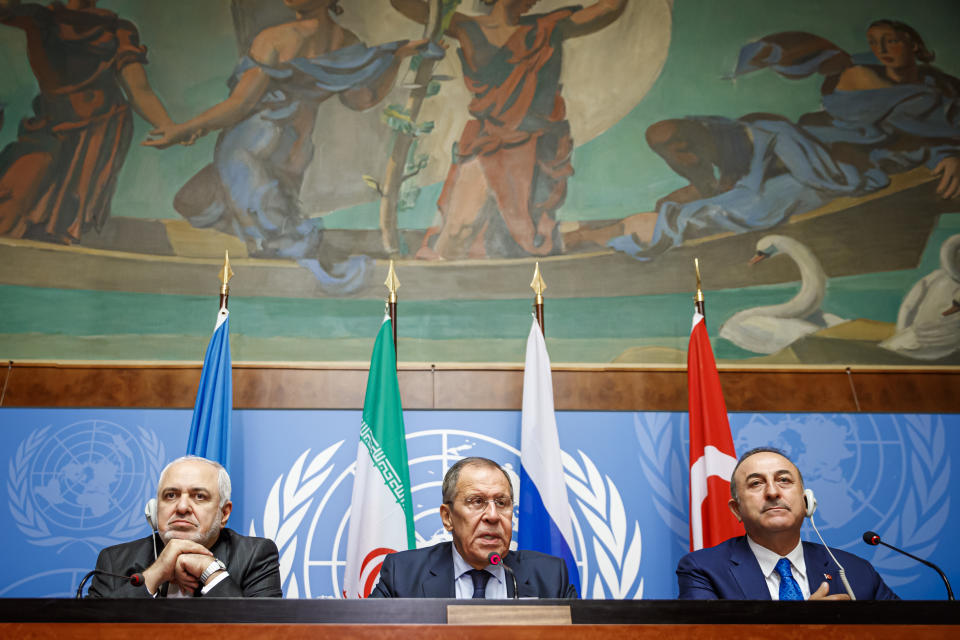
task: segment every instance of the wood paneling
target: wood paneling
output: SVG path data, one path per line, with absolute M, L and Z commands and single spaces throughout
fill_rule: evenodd
M 468 640 L 502 640 L 509 638 L 528 640 L 566 640 L 574 635 L 580 640 L 621 639 L 635 638 L 672 640 L 690 638 L 699 640 L 758 639 L 806 640 L 812 637 L 835 639 L 872 638 L 882 640 L 941 638 L 955 638 L 960 626 L 906 625 L 853 625 L 689 624 L 537 626 L 457 626 L 454 630 L 445 625 L 285 624 L 233 624 L 217 625 L 214 635 L 228 637 L 232 640 L 291 640 L 325 638 L 368 640 L 417 639 L 448 640 L 453 637 Z M 68 638 L 79 640 L 127 640 L 131 638 L 169 637 L 182 638 L 208 637 L 211 633 L 211 624 L 193 623 L 6 623 L 0 625 L 0 635 L 7 638 L 57 640 Z
M 729 411 L 803 411 L 851 412 L 859 410 L 866 412 L 907 412 L 952 413 L 960 411 L 960 371 L 946 370 L 758 370 L 729 369 L 719 372 Z M 200 365 L 142 365 L 15 363 L 9 374 L 3 373 L 6 388 L 3 407 L 99 407 L 192 408 L 200 375 Z M 362 408 L 367 374 L 365 367 L 234 365 L 233 377 L 235 408 Z M 685 411 L 687 407 L 686 372 L 682 370 L 579 368 L 555 368 L 553 374 L 557 410 L 662 411 Z M 519 409 L 522 401 L 522 367 L 454 367 L 402 365 L 398 375 L 405 409 Z

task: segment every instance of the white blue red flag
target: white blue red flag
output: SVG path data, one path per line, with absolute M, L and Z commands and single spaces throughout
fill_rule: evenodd
M 570 581 L 580 594 L 580 576 L 573 552 L 574 542 L 570 511 L 554 409 L 551 366 L 544 338 L 538 322 L 534 319 L 527 342 L 523 389 L 518 541 L 519 548 L 543 552 L 563 558 L 567 565 Z

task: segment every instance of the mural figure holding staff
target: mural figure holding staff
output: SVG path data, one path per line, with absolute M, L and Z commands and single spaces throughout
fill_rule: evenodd
M 496 256 L 548 255 L 562 250 L 554 213 L 565 200 L 568 178 L 573 172 L 571 161 L 573 142 L 561 92 L 560 75 L 564 39 L 591 34 L 609 25 L 623 13 L 626 0 L 601 0 L 583 8 L 571 7 L 540 14 L 528 14 L 537 0 L 482 0 L 490 9 L 489 15 L 471 16 L 458 12 L 453 15 L 444 34 L 457 39 L 464 80 L 472 98 L 469 107 L 470 117 L 455 147 L 451 165 L 438 202 L 439 225 L 429 229 L 416 257 L 430 259 Z M 394 8 L 415 22 L 426 24 L 429 7 L 421 0 L 390 0 Z
M 647 130 L 647 143 L 678 173 L 691 183 L 661 199 L 655 212 L 637 214 L 624 221 L 623 228 L 634 232 L 611 239 L 609 245 L 643 259 L 652 257 L 686 240 L 729 231 L 737 233 L 776 226 L 795 213 L 810 211 L 839 196 L 862 196 L 890 185 L 890 176 L 925 165 L 940 178 L 935 192 L 943 199 L 960 197 L 960 80 L 930 65 L 934 57 L 919 34 L 907 24 L 889 20 L 877 20 L 866 31 L 873 56 L 851 56 L 832 43 L 809 33 L 789 32 L 774 34 L 742 48 L 734 77 L 766 67 L 792 79 L 819 73 L 825 77 L 821 90 L 823 110 L 802 116 L 796 125 L 778 114 L 751 114 L 735 120 L 717 116 L 694 116 L 657 122 Z
M 21 122 L 18 138 L 0 151 L 0 235 L 70 244 L 79 241 L 84 231 L 101 228 L 109 217 L 117 179 L 126 157 L 133 133 L 132 108 L 155 127 L 168 126 L 173 122 L 150 85 L 145 71 L 146 47 L 141 45 L 137 26 L 110 11 L 96 7 L 96 0 L 69 0 L 47 6 L 15 0 L 0 0 L 0 23 L 24 30 L 27 40 L 27 55 L 41 92 L 33 100 L 34 114 Z
M 401 61 L 421 49 L 426 41 L 400 41 L 369 47 L 333 18 L 342 12 L 338 0 L 282 0 L 296 15 L 296 20 L 265 29 L 255 37 L 247 55 L 241 59 L 228 82 L 231 90 L 229 97 L 184 124 L 157 127 L 143 145 L 163 148 L 213 130 L 221 130 L 212 162 L 196 175 L 178 192 L 173 206 L 196 227 L 213 227 L 245 240 L 251 257 L 295 259 L 329 288 L 346 293 L 362 283 L 366 260 L 354 255 L 341 262 L 322 246 L 323 229 L 302 214 L 298 199 L 305 170 L 313 158 L 312 134 L 319 104 L 335 95 L 350 109 L 363 110 L 378 104 L 392 87 Z

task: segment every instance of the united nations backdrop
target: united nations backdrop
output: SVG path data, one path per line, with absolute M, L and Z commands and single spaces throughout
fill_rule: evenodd
M 6 505 L 0 520 L 5 561 L 0 597 L 72 596 L 82 575 L 93 568 L 99 548 L 150 534 L 142 506 L 155 493 L 157 477 L 166 460 L 184 454 L 191 412 L 171 410 L 69 410 L 7 409 L 0 411 L 0 445 L 5 453 Z M 761 445 L 777 446 L 789 453 L 818 497 L 817 525 L 829 545 L 866 557 L 900 596 L 915 599 L 942 599 L 946 591 L 935 571 L 882 547 L 870 547 L 861 540 L 864 530 L 875 530 L 886 541 L 936 563 L 954 577 L 960 564 L 960 550 L 955 542 L 960 516 L 951 506 L 960 498 L 951 472 L 960 456 L 960 415 L 808 414 L 742 414 L 731 414 L 731 428 L 738 451 Z M 557 418 L 583 595 L 590 598 L 675 598 L 677 591 L 674 568 L 688 548 L 687 414 L 647 412 L 559 412 Z M 290 598 L 338 597 L 342 590 L 351 495 L 361 419 L 360 411 L 242 411 L 235 411 L 232 465 L 234 508 L 229 525 L 242 532 L 273 538 L 280 549 L 284 596 Z M 407 411 L 407 441 L 418 547 L 449 539 L 439 520 L 440 484 L 445 470 L 461 456 L 480 455 L 504 462 L 512 474 L 519 470 L 520 412 Z M 805 523 L 803 539 L 815 539 L 811 527 Z
M 477 455 L 503 462 L 517 489 L 514 542 L 541 521 L 579 570 L 581 596 L 593 599 L 675 599 L 677 562 L 706 537 L 703 512 L 729 519 L 726 483 L 737 453 L 772 445 L 791 456 L 820 503 L 801 535 L 865 557 L 900 597 L 941 600 L 946 590 L 935 570 L 862 537 L 865 530 L 960 577 L 960 481 L 960 291 L 960 3 L 956 0 L 337 0 L 0 0 L 0 455 L 6 488 L 0 510 L 1 598 L 71 597 L 103 548 L 149 535 L 144 508 L 166 463 L 190 451 L 192 425 L 219 423 L 233 486 L 232 530 L 276 541 L 285 599 L 341 598 L 369 589 L 383 553 L 359 570 L 363 508 L 413 523 L 417 547 L 448 539 L 439 514 L 442 475 L 461 457 Z M 523 457 L 541 449 L 555 467 L 540 477 Z M 527 405 L 544 431 L 528 439 Z M 323 608 L 326 602 L 281 602 L 280 607 Z M 370 397 L 387 407 L 372 420 Z M 529 504 L 549 518 L 523 518 Z

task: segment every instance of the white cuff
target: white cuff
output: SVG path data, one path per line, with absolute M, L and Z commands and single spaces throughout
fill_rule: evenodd
M 224 570 L 215 577 L 208 582 L 201 590 L 201 595 L 206 595 L 210 590 L 224 579 L 229 576 L 228 571 Z

